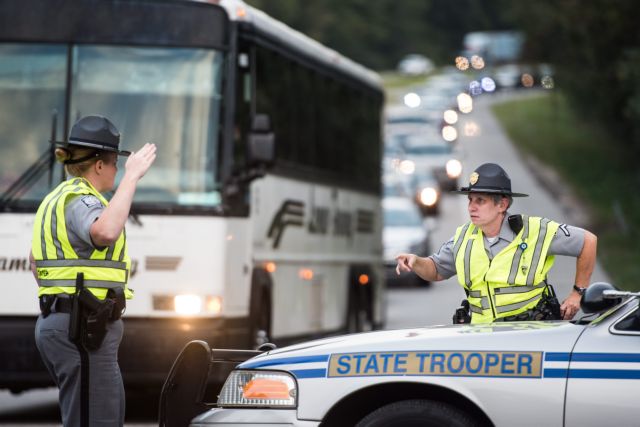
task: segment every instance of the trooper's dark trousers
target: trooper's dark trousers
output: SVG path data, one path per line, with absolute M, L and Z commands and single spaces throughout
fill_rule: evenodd
M 64 427 L 81 427 L 81 407 L 83 398 L 88 399 L 88 425 L 91 427 L 124 426 L 125 397 L 122 379 L 117 359 L 118 348 L 123 334 L 122 320 L 108 323 L 106 336 L 100 348 L 95 351 L 86 351 L 89 377 L 87 393 L 83 393 L 81 382 L 81 354 L 77 347 L 68 339 L 69 314 L 53 312 L 43 319 L 42 314 L 37 321 L 35 332 L 36 343 L 44 363 L 59 389 L 59 402 Z

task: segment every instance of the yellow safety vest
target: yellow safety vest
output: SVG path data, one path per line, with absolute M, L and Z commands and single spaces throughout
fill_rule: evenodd
M 466 289 L 472 315 L 471 323 L 490 323 L 496 319 L 519 314 L 535 307 L 545 290 L 547 274 L 554 263 L 554 256 L 546 256 L 559 224 L 546 218 L 523 216 L 523 227 L 511 243 L 490 260 L 485 250 L 483 235 L 482 231 L 470 222 L 458 228 L 455 235 L 453 250 L 457 275 L 460 284 Z
M 124 288 L 126 297 L 131 298 L 133 294 L 127 287 L 130 265 L 124 229 L 113 245 L 102 250 L 94 249 L 89 259 L 80 259 L 70 243 L 67 232 L 65 217 L 65 207 L 72 198 L 81 195 L 92 195 L 98 198 L 105 207 L 109 202 L 84 178 L 73 178 L 59 184 L 51 193 L 47 195 L 39 207 L 35 218 L 32 241 L 32 252 L 35 259 L 39 287 L 38 296 L 50 294 L 74 294 L 77 273 L 84 272 L 84 286 L 100 299 L 105 298 L 109 288 Z

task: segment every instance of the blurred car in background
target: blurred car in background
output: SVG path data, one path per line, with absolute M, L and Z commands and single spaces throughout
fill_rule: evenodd
M 395 134 L 401 134 L 418 133 L 423 131 L 427 128 L 435 126 L 439 123 L 439 117 L 435 117 L 426 112 L 421 109 L 395 105 L 386 108 L 386 113 L 385 131 L 388 136 L 392 136 Z M 393 140 L 388 143 L 394 144 Z
M 403 284 L 410 284 L 418 286 L 425 286 L 430 283 L 423 280 L 413 273 L 404 273 L 399 276 L 395 273 L 396 264 L 395 257 L 400 253 L 412 253 L 422 256 L 430 254 L 429 232 L 423 221 L 418 208 L 412 199 L 404 197 L 384 197 L 382 203 L 384 220 L 383 229 L 384 259 L 386 281 L 388 286 Z
M 432 61 L 423 55 L 419 54 L 409 54 L 404 57 L 398 64 L 397 68 L 399 72 L 403 74 L 415 76 L 429 73 L 434 70 L 434 65 Z
M 494 80 L 496 84 L 499 89 L 511 89 L 516 87 L 520 84 L 521 76 L 521 71 L 519 66 L 515 64 L 506 64 L 496 68 L 494 74 Z
M 448 191 L 457 189 L 458 185 L 458 179 L 462 172 L 462 164 L 463 154 L 459 147 L 444 140 L 438 132 L 428 134 L 424 133 L 418 134 L 406 135 L 402 141 L 402 145 L 407 158 L 413 162 L 416 171 L 430 170 L 437 180 L 441 189 Z
M 440 211 L 441 192 L 441 188 L 436 178 L 431 170 L 425 169 L 416 169 L 410 178 L 410 182 L 411 192 L 415 202 L 423 216 L 434 216 L 439 215 Z
M 407 176 L 396 172 L 388 172 L 383 174 L 383 197 L 392 197 L 411 198 L 413 195 L 413 189 Z

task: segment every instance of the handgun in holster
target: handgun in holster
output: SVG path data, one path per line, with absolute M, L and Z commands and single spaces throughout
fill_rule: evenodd
M 78 273 L 76 281 L 76 294 L 73 303 L 69 331 L 69 337 L 71 341 L 77 344 L 81 344 L 88 350 L 95 350 L 99 349 L 107 333 L 107 325 L 111 320 L 115 303 L 113 299 L 109 298 L 101 300 L 94 296 L 89 290 L 84 287 L 84 278 L 83 273 Z
M 531 320 L 561 320 L 560 304 L 555 292 L 553 286 L 547 283 L 546 285 L 546 289 L 541 296 L 540 301 L 533 310 Z
M 86 331 L 83 338 L 84 344 L 88 350 L 97 350 L 101 345 L 107 333 L 107 325 L 111 320 L 114 305 L 114 301 L 108 297 L 102 301 L 85 288 L 80 291 L 79 298 L 80 302 L 86 313 Z
M 455 310 L 453 317 L 453 324 L 466 324 L 471 322 L 471 315 L 469 301 L 465 299 L 461 301 L 460 307 Z

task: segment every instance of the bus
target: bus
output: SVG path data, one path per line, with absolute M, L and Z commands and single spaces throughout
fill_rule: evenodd
M 0 284 L 3 296 L 0 300 L 0 387 L 18 391 L 52 384 L 34 345 L 34 326 L 38 313 L 37 286 L 29 269 L 28 256 L 35 212 L 42 198 L 65 177 L 61 166 L 53 161 L 53 141 L 64 141 L 73 123 L 82 115 L 97 114 L 108 117 L 121 130 L 121 148 L 131 150 L 153 141 L 158 147 L 157 161 L 139 184 L 126 230 L 132 262 L 129 285 L 136 294 L 128 303 L 119 359 L 126 387 L 161 385 L 176 355 L 190 339 L 203 339 L 214 348 L 255 348 L 267 341 L 280 345 L 341 332 L 380 328 L 384 322 L 384 281 L 382 263 L 380 166 L 384 93 L 378 75 L 240 1 L 132 0 L 0 0 Z

